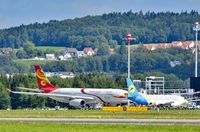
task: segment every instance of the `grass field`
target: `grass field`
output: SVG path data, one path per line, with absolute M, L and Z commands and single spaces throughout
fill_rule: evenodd
M 199 132 L 200 130 L 200 126 L 186 125 L 129 125 L 109 124 L 69 124 L 53 123 L 33 122 L 0 122 L 0 131 L 3 132 L 59 132 L 63 131 L 72 132 L 136 132 L 140 131 L 145 132 L 166 132 L 170 131 L 181 132 Z
M 24 132 L 58 132 L 62 131 L 73 132 L 126 132 L 136 132 L 140 131 L 145 132 L 166 132 L 170 131 L 181 132 L 200 132 L 200 125 L 142 125 L 120 124 L 70 124 L 58 123 L 36 122 L 0 122 L 0 131 L 5 132 L 19 132 L 17 131 Z M 136 118 L 140 119 L 144 118 L 165 119 L 200 119 L 200 110 L 161 110 L 159 113 L 155 110 L 151 110 L 144 112 L 113 112 L 97 110 L 60 110 L 56 111 L 54 110 L 49 111 L 43 110 L 0 110 L 0 118 L 16 118 L 14 117 L 23 118 L 40 118 L 44 117 L 53 118 L 122 118 L 120 119 L 126 118 L 130 119 L 132 118 Z
M 25 118 L 37 118 L 41 117 L 56 118 L 102 118 L 106 119 L 104 118 L 128 119 L 143 119 L 147 118 L 156 119 L 200 119 L 200 110 L 162 110 L 159 112 L 155 111 L 157 110 L 152 110 L 141 112 L 125 112 L 127 111 L 117 112 L 106 111 L 96 110 L 57 110 L 59 111 L 51 110 L 26 110 L 1 110 L 0 113 L 0 118 Z
M 52 50 L 56 52 L 57 51 L 65 50 L 64 49 L 65 47 L 49 46 L 39 46 L 35 47 L 35 48 L 42 51 Z

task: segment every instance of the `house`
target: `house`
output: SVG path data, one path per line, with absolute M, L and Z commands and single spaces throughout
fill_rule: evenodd
M 182 48 L 185 49 L 190 49 L 194 48 L 195 45 L 193 41 L 186 41 L 182 43 Z
M 49 60 L 56 60 L 55 55 L 56 54 L 46 54 L 46 59 Z
M 72 58 L 71 54 L 67 53 L 64 55 L 62 55 L 58 56 L 58 59 L 61 60 L 71 60 Z
M 153 45 L 144 45 L 144 49 L 145 48 L 152 51 L 156 49 L 157 47 Z
M 75 76 L 75 74 L 71 72 L 58 72 L 60 73 L 57 73 L 54 75 L 62 78 L 64 79 L 67 78 L 74 78 Z
M 94 51 L 96 55 L 97 53 L 99 49 L 100 48 L 95 48 Z
M 110 48 L 109 51 L 110 56 L 111 55 L 115 54 L 115 49 L 114 48 Z
M 179 61 L 172 61 L 171 60 L 170 65 L 172 68 L 176 66 L 177 65 L 181 65 L 181 62 Z
M 77 54 L 78 58 L 82 57 L 86 57 L 87 55 L 83 52 L 85 51 L 77 51 Z
M 92 48 L 84 48 L 83 51 L 86 55 L 91 56 L 95 54 L 95 53 Z
M 169 43 L 160 43 L 159 46 L 159 48 L 165 48 L 163 49 L 170 48 L 172 45 Z
M 64 78 L 62 79 L 67 78 L 74 78 L 75 76 L 75 74 L 71 72 L 45 72 L 46 77 L 55 77 L 53 76 Z
M 1 48 L 0 51 L 1 54 L 7 55 L 11 54 L 14 50 L 11 48 Z
M 70 54 L 72 56 L 77 56 L 77 49 L 75 48 L 66 48 L 64 54 Z
M 182 42 L 180 41 L 174 41 L 171 43 L 172 47 L 182 47 Z
M 32 60 L 45 60 L 45 58 L 39 57 L 35 56 L 37 57 L 32 58 Z

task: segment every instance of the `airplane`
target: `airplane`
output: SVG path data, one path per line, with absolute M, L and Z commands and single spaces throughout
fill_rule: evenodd
M 154 105 L 155 106 L 172 106 L 176 107 L 181 106 L 187 106 L 189 102 L 183 97 L 179 95 L 147 95 L 142 93 L 137 90 L 130 78 L 126 78 L 127 85 L 128 89 L 128 99 L 134 102 L 139 105 L 146 106 Z
M 107 89 L 87 88 L 58 88 L 51 84 L 47 77 L 45 75 L 40 65 L 34 65 L 36 76 L 38 87 L 40 89 L 35 89 L 19 87 L 20 89 L 25 90 L 29 90 L 30 92 L 13 91 L 9 90 L 11 92 L 17 94 L 33 95 L 42 96 L 46 96 L 57 101 L 69 104 L 69 106 L 73 107 L 74 108 L 95 108 L 95 106 L 100 104 L 107 105 L 115 106 L 123 104 L 127 104 L 128 100 L 127 98 L 128 94 L 129 93 L 125 90 L 119 89 Z

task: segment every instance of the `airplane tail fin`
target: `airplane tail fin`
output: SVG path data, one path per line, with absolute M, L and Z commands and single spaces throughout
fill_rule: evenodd
M 36 65 L 34 66 L 37 80 L 38 86 L 39 89 L 45 91 L 43 92 L 48 93 L 58 88 L 56 87 L 50 83 L 50 82 L 45 75 L 40 65 Z
M 131 97 L 135 96 L 138 92 L 138 91 L 134 85 L 131 79 L 130 78 L 126 78 L 127 85 L 128 89 L 129 97 Z
M 128 99 L 129 99 L 138 104 L 143 105 L 148 105 L 149 103 L 147 99 L 142 95 L 140 93 L 136 88 L 133 83 L 131 79 L 130 78 L 126 78 L 127 85 L 128 89 Z

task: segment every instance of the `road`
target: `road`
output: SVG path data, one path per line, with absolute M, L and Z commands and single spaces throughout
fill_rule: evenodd
M 76 123 L 83 124 L 185 124 L 200 125 L 200 120 L 186 119 L 87 119 L 89 118 L 85 119 L 63 118 L 0 118 L 0 122 L 11 121 L 29 122 L 54 122 L 65 123 L 69 123 L 78 124 Z

